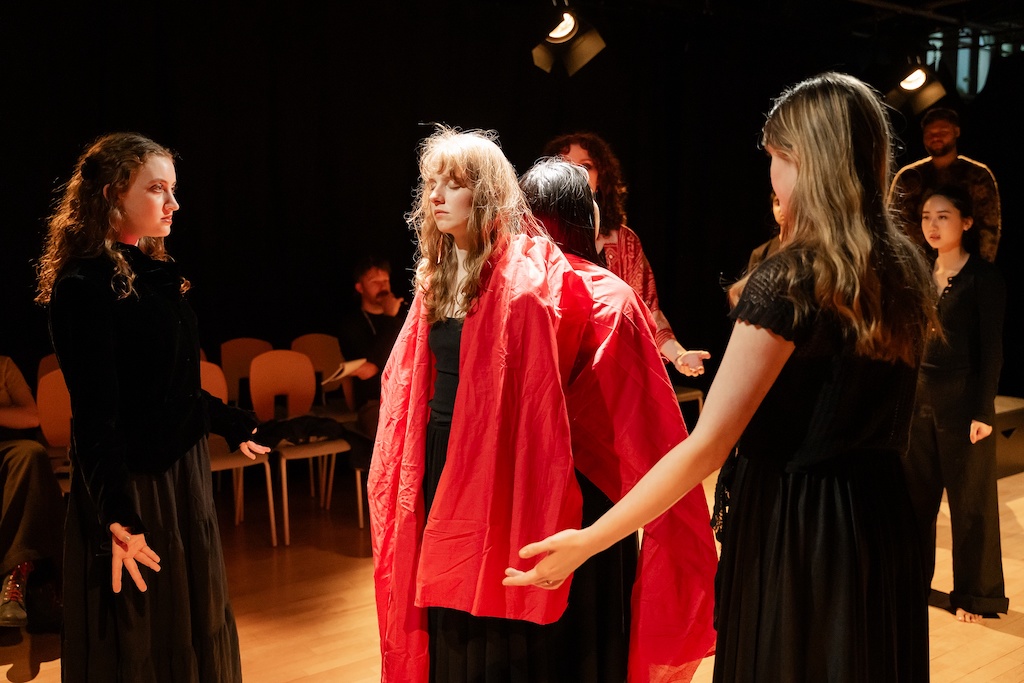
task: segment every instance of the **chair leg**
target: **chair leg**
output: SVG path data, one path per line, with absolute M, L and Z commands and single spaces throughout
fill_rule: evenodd
M 357 468 L 355 471 L 355 476 L 358 512 L 358 520 L 359 528 L 361 529 L 365 528 L 363 495 L 362 490 L 362 470 Z
M 235 525 L 238 526 L 244 519 L 244 481 L 242 468 L 235 468 L 231 470 L 234 497 L 235 511 Z
M 282 495 L 282 514 L 283 520 L 284 542 L 286 546 L 290 545 L 289 512 L 287 478 L 287 460 L 281 456 L 280 461 L 280 468 Z
M 329 510 L 331 504 L 337 454 L 332 453 L 328 457 L 327 473 L 324 491 L 325 491 L 325 495 L 322 507 L 327 510 Z
M 272 547 L 277 547 L 277 536 L 274 499 L 272 488 L 272 474 L 269 462 L 264 460 L 266 480 L 267 497 L 270 525 Z
M 325 503 L 326 491 L 326 487 L 327 465 L 329 457 L 327 454 L 323 456 L 318 456 L 316 459 L 320 497 L 320 507 L 323 508 Z
M 310 493 L 310 497 L 316 497 L 315 489 L 314 472 L 313 457 L 308 460 L 309 464 Z

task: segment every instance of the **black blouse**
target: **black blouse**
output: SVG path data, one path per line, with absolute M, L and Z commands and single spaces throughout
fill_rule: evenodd
M 54 287 L 50 305 L 50 335 L 71 395 L 73 419 L 72 463 L 80 470 L 103 526 L 116 521 L 138 530 L 143 530 L 127 489 L 130 474 L 163 472 L 211 430 L 224 435 L 233 448 L 246 439 L 257 422 L 250 413 L 227 406 L 201 389 L 199 345 L 195 315 L 180 291 L 181 277 L 176 263 L 151 259 L 134 246 L 118 245 L 135 273 L 134 293 L 119 299 L 111 284 L 115 265 L 105 256 L 74 261 L 65 268 Z
M 945 339 L 933 338 L 929 341 L 922 366 L 922 381 L 936 380 L 949 373 L 963 374 L 966 379 L 966 393 L 960 398 L 971 419 L 993 426 L 995 417 L 994 400 L 998 390 L 998 384 L 1003 361 L 1002 341 L 1006 299 L 1005 281 L 997 267 L 977 256 L 971 256 L 956 276 L 951 277 L 939 300 L 937 308 Z
M 731 317 L 768 329 L 797 345 L 742 435 L 738 450 L 743 457 L 772 458 L 788 471 L 807 471 L 843 458 L 874 453 L 898 453 L 907 450 L 916 381 L 916 369 L 903 363 L 871 359 L 855 354 L 854 345 L 835 316 L 815 310 L 795 321 L 793 301 L 787 297 L 780 283 L 783 262 L 777 255 L 766 260 L 751 276 Z M 807 272 L 801 280 L 808 289 L 813 287 L 812 273 Z
M 432 323 L 428 336 L 428 343 L 435 359 L 436 376 L 433 395 L 429 401 L 431 421 L 436 424 L 450 426 L 452 419 L 459 380 L 459 368 L 462 330 L 464 322 L 463 318 L 449 318 Z

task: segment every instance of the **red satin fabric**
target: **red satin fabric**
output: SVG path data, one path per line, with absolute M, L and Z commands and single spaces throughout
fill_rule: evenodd
M 460 381 L 445 468 L 429 519 L 424 520 L 422 490 L 428 401 L 435 378 L 421 298 L 417 296 L 384 372 L 380 423 L 369 481 L 372 535 L 384 681 L 427 681 L 426 606 L 442 606 L 487 616 L 551 623 L 565 610 L 570 581 L 557 591 L 502 587 L 505 566 L 526 566 L 516 553 L 521 546 L 581 522 L 581 499 L 573 471 L 576 467 L 616 501 L 661 455 L 687 435 L 673 391 L 654 342 L 650 314 L 626 284 L 584 260 L 570 262 L 546 239 L 520 235 L 495 253 L 482 294 L 464 323 Z M 699 488 L 646 528 L 634 596 L 629 679 L 639 681 L 686 680 L 713 645 L 712 606 L 716 556 L 703 494 Z

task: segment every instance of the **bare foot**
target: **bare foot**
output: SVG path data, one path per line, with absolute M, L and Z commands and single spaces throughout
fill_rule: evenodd
M 977 623 L 981 622 L 983 618 L 982 615 L 968 612 L 961 608 L 957 608 L 956 612 L 956 616 L 959 621 L 967 623 Z

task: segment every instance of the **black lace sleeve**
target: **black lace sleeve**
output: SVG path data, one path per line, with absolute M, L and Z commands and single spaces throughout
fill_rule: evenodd
M 735 321 L 743 321 L 756 326 L 768 329 L 789 341 L 796 342 L 807 333 L 807 324 L 803 321 L 798 324 L 795 319 L 795 304 L 788 294 L 781 276 L 784 266 L 783 262 L 777 258 L 770 258 L 752 273 L 745 286 L 737 304 L 730 313 L 730 318 Z

